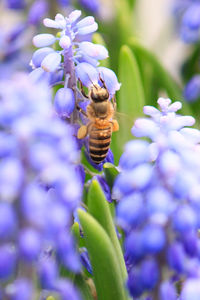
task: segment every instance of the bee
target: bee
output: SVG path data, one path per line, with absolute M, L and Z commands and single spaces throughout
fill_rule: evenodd
M 110 96 L 104 80 L 100 76 L 100 79 L 102 86 L 96 83 L 92 85 L 89 90 L 88 95 L 84 92 L 82 83 L 80 82 L 82 95 L 90 100 L 90 103 L 88 104 L 86 112 L 82 110 L 78 105 L 77 109 L 86 116 L 89 121 L 87 125 L 82 125 L 79 129 L 77 135 L 78 139 L 84 139 L 88 134 L 89 138 L 89 154 L 92 161 L 96 164 L 100 164 L 106 158 L 108 151 L 110 147 L 112 132 L 119 131 L 119 126 L 117 120 L 113 119 L 114 114 L 116 106 L 116 102 L 113 97 L 112 102 L 109 99 Z

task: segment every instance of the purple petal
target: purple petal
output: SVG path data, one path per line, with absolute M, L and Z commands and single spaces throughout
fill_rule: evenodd
M 56 111 L 59 115 L 60 116 L 64 118 L 69 118 L 74 109 L 75 105 L 75 100 L 73 91 L 69 88 L 60 88 L 57 92 L 55 96 L 54 106 Z
M 51 28 L 59 29 L 63 29 L 63 26 L 60 26 L 62 25 L 58 23 L 60 22 L 57 22 L 54 20 L 47 18 L 46 17 L 43 21 L 44 26 Z
M 6 238 L 7 239 L 11 236 L 12 236 L 15 231 L 17 228 L 17 222 L 15 212 L 11 204 L 6 202 L 1 202 L 0 205 L 0 238 L 2 239 Z
M 195 119 L 191 116 L 177 116 L 171 123 L 170 128 L 171 126 L 171 129 L 175 130 L 179 130 L 184 127 L 186 126 L 190 126 L 194 125 L 195 121 Z
M 155 122 L 149 119 L 143 118 L 141 118 L 136 120 L 134 125 L 131 131 L 134 136 L 138 137 L 142 137 L 146 136 L 152 138 L 156 136 L 159 132 L 160 131 L 159 127 L 155 124 Z
M 188 9 L 187 9 L 185 14 L 184 14 L 182 22 L 183 22 L 183 24 L 193 30 L 198 30 L 200 25 L 200 7 L 199 3 L 195 4 L 192 5 L 192 2 L 191 5 Z
M 162 283 L 160 287 L 159 295 L 159 299 L 162 300 L 177 300 L 177 294 L 175 286 L 171 283 L 167 281 L 166 281 Z M 187 299 L 190 300 L 192 299 Z
M 80 5 L 94 14 L 98 12 L 99 10 L 100 4 L 99 0 L 92 0 L 94 1 L 88 0 L 80 0 Z
M 40 66 L 39 68 L 37 68 L 30 73 L 29 76 L 30 80 L 34 83 L 39 82 L 41 82 L 41 80 L 45 80 L 48 81 L 49 77 L 49 73 L 45 72 Z
M 25 278 L 18 278 L 18 279 L 11 283 L 9 287 L 9 288 L 6 289 L 6 294 L 8 298 L 8 299 L 23 300 L 27 300 L 32 299 L 33 295 L 33 287 L 31 281 Z
M 160 111 L 154 107 L 152 106 L 144 106 L 143 110 L 144 114 L 148 115 L 154 118 L 161 115 Z
M 84 86 L 89 87 L 94 84 L 97 83 L 99 78 L 97 70 L 91 65 L 87 63 L 83 62 L 85 63 L 81 63 L 76 66 L 76 77 L 80 79 Z
M 105 67 L 98 67 L 97 69 L 101 77 L 105 82 L 107 88 L 111 96 L 115 94 L 115 92 L 119 90 L 121 85 L 118 81 L 116 74 L 111 70 Z
M 44 59 L 41 64 L 41 67 L 47 72 L 53 72 L 57 69 L 60 64 L 61 60 L 61 55 L 59 53 L 55 52 L 48 54 Z
M 57 15 L 56 13 L 55 20 L 59 25 L 61 29 L 62 28 L 65 29 L 66 27 L 66 20 L 64 16 L 62 14 L 58 13 Z
M 76 10 L 72 11 L 69 15 L 68 20 L 69 18 L 70 23 L 72 23 L 76 21 L 77 21 L 77 20 L 81 15 L 81 11 L 79 10 Z
M 181 300 L 196 300 L 200 299 L 200 291 L 199 278 L 192 278 L 185 281 L 181 295 Z
M 160 97 L 157 102 L 159 104 L 160 108 L 163 113 L 167 113 L 168 112 L 168 108 L 171 103 L 171 100 L 167 98 L 166 100 L 166 98 L 162 98 Z
M 78 28 L 78 34 L 81 35 L 85 35 L 95 32 L 98 28 L 98 26 L 96 22 L 95 23 L 89 26 L 82 27 Z
M 87 55 L 92 57 L 98 60 L 102 60 L 107 58 L 108 57 L 108 53 L 107 49 L 103 46 L 102 45 L 94 44 L 90 42 L 82 42 L 81 44 L 80 42 L 79 49 L 82 51 Z
M 47 1 L 43 0 L 37 0 L 36 2 L 35 0 L 29 9 L 28 21 L 29 23 L 34 25 L 38 25 L 43 17 L 48 13 L 48 5 Z
M 181 109 L 182 107 L 182 103 L 178 101 L 177 101 L 173 103 L 169 106 L 169 112 L 175 112 Z
M 0 247 L 0 279 L 6 279 L 10 277 L 14 273 L 16 265 L 16 251 L 14 247 L 12 245 L 8 244 L 4 244 L 4 245 Z
M 32 261 L 38 258 L 41 248 L 41 243 L 42 241 L 40 236 L 38 232 L 35 230 L 31 228 L 27 228 L 20 232 L 19 239 L 19 248 L 20 254 L 24 260 L 32 262 L 30 261 Z
M 46 47 L 39 49 L 35 51 L 33 55 L 32 60 L 33 63 L 36 68 L 40 67 L 43 60 L 47 55 L 54 52 L 55 51 L 51 48 L 49 47 Z
M 82 27 L 89 26 L 93 25 L 95 22 L 95 21 L 94 17 L 90 16 L 88 16 L 84 18 L 75 25 L 79 28 Z M 77 12 L 78 11 L 74 11 L 73 13 Z M 70 18 L 70 15 L 69 16 Z
M 180 132 L 185 138 L 190 140 L 192 143 L 197 144 L 195 143 L 200 143 L 200 131 L 198 129 L 192 128 L 182 128 L 180 131 Z
M 34 35 L 33 42 L 34 46 L 37 47 L 45 47 L 51 45 L 56 41 L 56 37 L 54 35 L 50 34 L 39 34 L 35 36 Z
M 59 44 L 61 48 L 66 49 L 67 49 L 72 45 L 71 40 L 68 36 L 64 35 L 66 36 L 62 36 L 59 41 Z
M 56 280 L 58 279 L 58 271 L 56 262 L 50 257 L 45 258 L 41 259 L 38 264 L 38 273 L 41 285 L 43 289 L 50 289 L 54 288 Z
M 200 75 L 194 75 L 186 85 L 184 89 L 184 96 L 187 101 L 191 102 L 195 102 L 200 96 Z
M 148 162 L 150 159 L 149 144 L 145 141 L 136 140 L 134 141 L 130 141 L 126 144 L 125 148 L 125 152 L 122 155 L 119 162 L 120 167 L 124 168 L 125 169 L 131 169 L 138 164 L 146 162 Z

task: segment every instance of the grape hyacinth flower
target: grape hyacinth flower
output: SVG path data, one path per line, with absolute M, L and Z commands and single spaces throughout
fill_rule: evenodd
M 79 161 L 79 152 L 73 134 L 73 129 L 57 117 L 52 109 L 50 88 L 44 82 L 33 84 L 28 76 L 23 74 L 17 74 L 13 81 L 5 80 L 0 82 L 0 165 L 1 169 L 0 178 L 0 263 L 0 278 L 3 283 L 3 299 L 31 299 L 38 295 L 35 284 L 48 292 L 59 296 L 63 300 L 71 298 L 79 300 L 80 296 L 71 282 L 59 276 L 59 263 L 67 269 L 75 273 L 80 272 L 80 262 L 70 230 L 73 219 L 73 214 L 80 202 L 82 190 L 82 182 L 76 167 Z M 38 282 L 34 281 L 37 273 Z
M 195 43 L 199 41 L 200 37 L 200 3 L 199 1 L 189 0 L 177 0 L 175 1 L 174 10 L 174 14 L 179 24 L 180 30 L 180 34 L 183 41 L 187 43 Z
M 48 9 L 47 9 L 49 5 L 51 0 L 35 0 L 37 1 L 32 1 L 30 9 L 31 11 L 34 6 L 33 12 L 36 18 L 38 13 L 39 16 L 43 12 L 43 8 L 46 7 L 46 13 L 48 13 Z M 100 5 L 99 0 L 92 0 L 94 1 L 88 0 L 78 0 L 79 4 L 86 10 L 96 14 L 100 11 L 99 10 Z M 27 1 L 23 0 L 5 0 L 6 7 L 9 9 L 16 10 L 22 10 L 27 9 L 28 4 Z M 69 3 L 74 1 L 64 0 L 58 0 L 56 1 L 58 5 L 64 8 L 70 5 L 71 4 Z
M 144 106 L 144 113 L 150 117 L 136 120 L 131 133 L 138 138 L 148 137 L 148 140 L 135 140 L 128 142 L 119 163 L 120 173 L 115 181 L 113 191 L 113 197 L 119 201 L 117 208 L 117 216 L 118 224 L 125 230 L 125 254 L 128 264 L 129 275 L 127 284 L 133 299 L 141 299 L 145 293 L 150 297 L 161 300 L 178 298 L 174 283 L 178 282 L 181 287 L 181 300 L 199 299 L 199 288 L 200 272 L 199 241 L 198 234 L 200 210 L 200 159 L 200 131 L 196 129 L 187 127 L 193 125 L 195 121 L 193 117 L 179 115 L 175 112 L 181 108 L 181 102 L 171 103 L 170 99 L 159 98 L 158 103 L 161 111 L 151 106 Z M 189 296 L 191 289 L 193 297 Z
M 75 107 L 75 102 L 79 103 L 77 98 L 81 96 L 76 94 L 77 81 L 80 79 L 84 85 L 88 87 L 94 83 L 99 82 L 99 75 L 105 78 L 106 84 L 108 83 L 108 89 L 112 88 L 111 94 L 113 95 L 115 91 L 119 89 L 120 86 L 113 71 L 106 68 L 97 67 L 99 63 L 98 60 L 106 59 L 108 56 L 108 51 L 104 46 L 95 44 L 84 39 L 84 35 L 86 37 L 96 31 L 98 26 L 93 17 L 89 16 L 78 21 L 81 15 L 81 11 L 75 10 L 66 18 L 60 14 L 56 15 L 55 20 L 48 19 L 44 19 L 44 26 L 61 30 L 55 37 L 53 34 L 41 34 L 37 35 L 33 38 L 33 42 L 36 47 L 41 47 L 33 55 L 32 60 L 32 64 L 35 69 L 31 74 L 31 76 L 35 81 L 46 76 L 49 80 L 50 84 L 63 83 L 64 87 L 57 92 L 55 99 L 55 106 L 56 110 L 61 117 L 65 114 L 67 118 L 71 115 Z M 58 51 L 48 46 L 59 44 Z M 64 76 L 64 82 L 63 81 L 63 74 Z
M 200 97 L 200 75 L 194 75 L 189 81 L 186 85 L 184 89 L 184 98 L 189 102 L 193 102 L 197 101 Z

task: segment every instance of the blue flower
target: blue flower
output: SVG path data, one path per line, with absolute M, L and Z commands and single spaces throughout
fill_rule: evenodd
M 54 44 L 57 40 L 62 50 L 55 51 L 54 49 L 51 53 L 46 53 L 45 58 L 43 51 L 41 62 L 41 66 L 45 71 L 50 72 L 55 71 L 59 67 L 61 67 L 61 57 L 64 57 L 64 68 L 69 69 L 69 66 L 67 66 L 67 61 L 72 60 L 76 62 L 86 61 L 94 65 L 98 64 L 97 59 L 105 59 L 108 55 L 106 48 L 100 45 L 93 44 L 93 43 L 84 41 L 82 42 L 78 42 L 79 38 L 82 36 L 93 33 L 97 30 L 98 26 L 93 17 L 86 17 L 79 21 L 78 20 L 81 15 L 81 11 L 76 10 L 71 13 L 68 18 L 61 15 L 62 14 L 57 14 L 54 20 L 48 18 L 44 19 L 44 24 L 46 27 L 55 28 L 53 29 L 61 30 L 57 36 L 50 34 L 42 34 L 36 35 L 33 39 L 33 44 L 37 47 L 45 47 Z M 38 58 L 41 54 L 37 51 Z
M 14 299 L 30 299 L 37 288 L 34 284 L 33 274 L 37 272 L 43 288 L 50 288 L 57 292 L 64 298 L 59 276 L 57 272 L 60 262 L 67 269 L 76 273 L 80 271 L 80 259 L 75 249 L 75 245 L 70 230 L 73 220 L 73 214 L 79 205 L 83 186 L 81 176 L 77 169 L 79 161 L 79 152 L 73 134 L 73 129 L 59 118 L 53 110 L 51 102 L 51 95 L 48 85 L 44 82 L 33 84 L 28 76 L 23 74 L 17 74 L 13 81 L 7 80 L 0 82 L 0 121 L 1 133 L 0 138 L 2 146 L 0 161 L 1 170 L 0 177 L 0 194 L 1 198 L 0 209 L 0 277 L 5 283 L 5 296 Z M 21 278 L 13 282 L 14 274 L 28 274 L 23 269 L 23 264 L 30 270 L 29 278 Z M 52 249 L 49 253 L 49 264 L 45 263 L 41 258 L 48 249 Z M 73 286 L 70 295 L 80 299 Z M 19 292 L 23 291 L 22 297 Z M 67 283 L 71 288 L 71 283 Z
M 196 43 L 199 39 L 200 19 L 200 6 L 199 1 L 187 0 L 182 1 L 178 0 L 175 1 L 174 10 L 174 14 L 177 19 L 179 23 L 180 33 L 182 40 L 187 43 Z
M 117 208 L 117 222 L 123 229 L 125 233 L 125 239 L 124 244 L 126 256 L 129 262 L 129 270 L 128 287 L 132 297 L 137 297 L 146 293 L 150 296 L 152 291 L 155 299 L 168 299 L 170 294 L 172 299 L 176 299 L 176 291 L 170 283 L 172 279 L 172 272 L 180 278 L 185 278 L 187 287 L 191 277 L 196 277 L 199 281 L 200 261 L 198 251 L 198 233 L 200 206 L 200 195 L 198 191 L 200 184 L 200 149 L 199 145 L 200 137 L 200 130 L 187 127 L 193 125 L 195 121 L 193 117 L 179 115 L 175 112 L 181 108 L 181 102 L 171 103 L 170 99 L 159 98 L 158 102 L 160 110 L 150 106 L 144 106 L 144 113 L 151 118 L 141 118 L 135 121 L 132 132 L 136 137 L 147 137 L 149 140 L 136 140 L 128 142 L 120 159 L 119 166 L 120 173 L 117 177 L 113 189 L 113 197 L 119 200 Z M 165 272 L 165 283 L 159 275 Z M 151 258 L 156 264 L 146 263 Z M 199 295 L 198 288 L 193 295 Z M 153 281 L 152 273 L 157 274 Z M 183 296 L 187 292 L 183 288 Z M 156 270 L 151 272 L 151 268 Z
M 60 116 L 69 118 L 74 110 L 75 104 L 75 97 L 78 104 L 80 96 L 76 95 L 77 87 L 77 81 L 81 80 L 84 85 L 89 88 L 96 83 L 103 84 L 99 81 L 100 77 L 105 81 L 111 98 L 118 89 L 119 91 L 120 85 L 114 72 L 107 68 L 103 67 L 98 67 L 99 61 L 108 58 L 108 50 L 103 46 L 87 41 L 88 34 L 91 34 L 97 30 L 98 26 L 93 17 L 89 16 L 79 20 L 82 11 L 74 10 L 66 19 L 62 14 L 57 14 L 54 20 L 48 18 L 44 19 L 44 26 L 60 30 L 56 36 L 52 34 L 46 33 L 37 35 L 33 38 L 33 42 L 36 47 L 40 47 L 33 55 L 31 63 L 34 69 L 30 75 L 31 79 L 35 82 L 45 79 L 52 85 L 59 83 L 63 84 L 65 87 L 57 92 L 55 100 L 55 106 L 56 110 Z M 60 45 L 53 48 L 48 47 L 55 44 Z
M 186 85 L 184 89 L 184 95 L 185 99 L 189 102 L 195 102 L 200 96 L 200 75 L 194 75 Z

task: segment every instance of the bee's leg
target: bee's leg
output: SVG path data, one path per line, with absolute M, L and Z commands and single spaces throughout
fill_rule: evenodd
M 112 131 L 114 132 L 119 130 L 119 126 L 118 121 L 114 119 L 114 120 L 111 121 L 112 127 Z
M 99 75 L 99 79 L 102 83 L 104 88 L 107 89 L 105 82 L 102 78 L 100 74 Z
M 83 88 L 83 85 L 80 79 L 78 79 L 78 80 L 80 84 L 80 89 L 83 96 L 88 99 L 89 98 L 87 94 L 85 92 Z
M 82 139 L 86 137 L 88 133 L 88 126 L 84 125 L 82 125 L 78 130 L 77 134 L 77 138 L 80 139 Z
M 77 110 L 83 114 L 84 116 L 88 118 L 87 113 L 78 105 L 76 105 Z
M 117 103 L 116 104 L 116 99 L 115 95 L 114 95 L 111 100 L 111 101 L 113 105 L 114 111 L 116 111 Z

